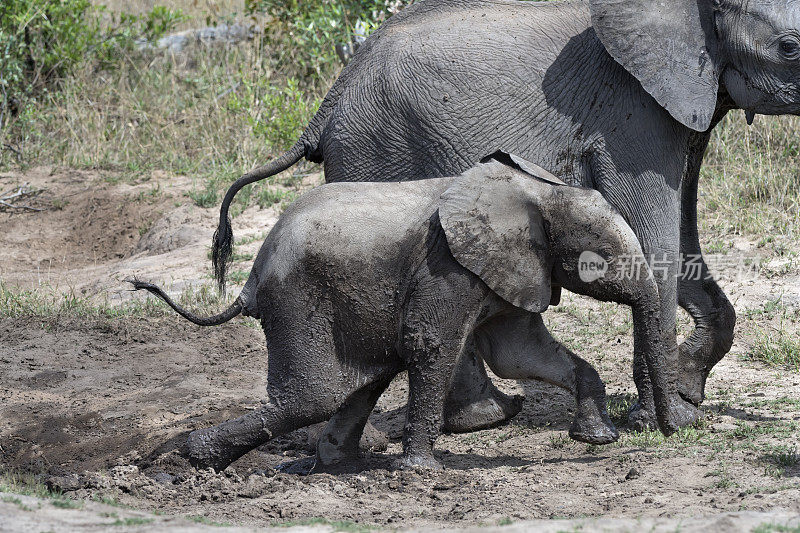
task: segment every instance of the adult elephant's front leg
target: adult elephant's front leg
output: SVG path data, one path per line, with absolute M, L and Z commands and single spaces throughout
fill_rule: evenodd
M 660 307 L 660 335 L 645 334 L 652 328 L 644 314 L 634 314 L 634 379 L 639 395 L 639 402 L 631 410 L 628 421 L 635 429 L 658 428 L 653 388 L 647 363 L 648 355 L 662 350 L 664 355 L 663 362 L 668 367 L 662 370 L 662 386 L 666 388 L 661 396 L 667 403 L 669 411 L 668 425 L 673 428 L 691 425 L 699 419 L 699 412 L 679 396 L 677 386 L 678 353 L 676 323 L 678 274 L 679 265 L 680 230 L 679 226 L 680 212 L 678 192 L 668 186 L 660 188 L 650 184 L 637 198 L 631 198 L 629 203 L 621 201 L 622 207 L 632 228 L 639 238 L 644 254 L 657 285 Z M 637 269 L 632 269 L 628 275 L 647 275 Z
M 697 227 L 697 195 L 700 166 L 708 138 L 707 134 L 695 134 L 696 142 L 691 146 L 686 176 L 683 182 L 681 232 L 681 257 L 683 262 L 678 287 L 679 304 L 691 315 L 695 323 L 695 331 L 680 345 L 678 364 L 678 390 L 682 397 L 696 405 L 703 402 L 705 383 L 710 371 L 731 349 L 736 318 L 735 310 L 723 291 L 711 276 L 701 252 Z

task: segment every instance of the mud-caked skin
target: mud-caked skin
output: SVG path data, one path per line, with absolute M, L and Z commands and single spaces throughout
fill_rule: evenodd
M 678 302 L 694 318 L 696 329 L 669 360 L 677 362 L 680 394 L 694 404 L 701 403 L 707 373 L 731 348 L 735 318 L 734 309 L 703 263 L 697 229 L 697 187 L 702 160 L 713 128 L 731 109 L 744 109 L 749 121 L 756 114 L 800 114 L 800 7 L 794 0 L 572 0 L 548 2 L 520 2 L 508 0 L 427 0 L 408 7 L 390 19 L 366 41 L 337 80 L 298 143 L 285 156 L 245 176 L 231 188 L 223 201 L 214 257 L 221 275 L 231 244 L 227 212 L 234 195 L 242 186 L 284 170 L 304 157 L 324 164 L 327 181 L 365 181 L 421 179 L 457 175 L 497 148 L 511 151 L 548 169 L 568 183 L 596 189 L 627 218 L 648 259 L 660 263 L 656 272 L 667 345 L 676 346 L 674 322 Z M 492 417 L 515 411 L 512 404 L 489 387 L 481 366 L 465 359 L 459 372 L 477 371 L 476 375 L 455 378 L 466 387 L 453 391 L 450 423 L 461 430 L 490 423 Z M 654 419 L 652 396 L 642 361 L 637 361 L 634 374 L 640 398 L 633 421 L 643 426 Z M 693 275 L 678 278 L 680 260 L 691 261 Z
M 268 404 L 244 416 L 191 434 L 188 445 L 192 464 L 219 470 L 258 445 L 290 430 L 331 419 L 318 445 L 317 470 L 343 469 L 357 454 L 359 437 L 379 396 L 398 372 L 408 370 L 409 394 L 401 467 L 438 467 L 432 448 L 442 426 L 445 401 L 457 363 L 467 347 L 484 360 L 496 375 L 506 378 L 543 380 L 569 390 L 576 398 L 577 410 L 570 436 L 594 444 L 612 443 L 618 435 L 606 412 L 604 385 L 593 368 L 550 336 L 539 317 L 562 287 L 578 293 L 630 305 L 634 311 L 635 354 L 645 362 L 660 427 L 667 435 L 686 422 L 674 403 L 676 383 L 663 347 L 658 293 L 635 236 L 619 214 L 594 190 L 566 186 L 534 165 L 501 154 L 457 177 L 401 183 L 331 183 L 309 192 L 289 208 L 266 238 L 243 290 L 230 309 L 201 323 L 207 325 L 226 320 L 238 312 L 261 319 L 268 346 Z M 578 268 L 579 256 L 589 250 L 608 263 L 605 277 L 582 281 Z M 615 257 L 632 257 L 643 265 L 642 276 L 623 276 Z M 136 286 L 164 296 L 158 288 L 140 283 Z M 178 311 L 194 322 L 200 321 L 170 301 Z

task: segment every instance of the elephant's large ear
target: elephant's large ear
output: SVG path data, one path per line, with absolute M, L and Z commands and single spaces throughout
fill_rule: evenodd
M 552 267 L 543 220 L 535 198 L 531 198 L 531 189 L 552 187 L 498 162 L 480 164 L 454 179 L 453 184 L 442 194 L 439 215 L 452 254 L 460 264 L 481 278 L 487 286 L 508 302 L 531 312 L 544 312 L 551 300 L 551 277 Z
M 610 55 L 638 80 L 646 91 L 678 121 L 695 131 L 705 131 L 710 125 L 716 106 L 719 79 L 718 64 L 718 44 L 714 29 L 714 9 L 712 0 L 590 0 L 591 19 L 595 31 Z

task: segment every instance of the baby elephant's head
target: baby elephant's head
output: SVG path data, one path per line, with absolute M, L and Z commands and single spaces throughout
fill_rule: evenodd
M 642 296 L 642 291 L 656 290 L 650 271 L 636 237 L 621 215 L 608 204 L 597 191 L 567 186 L 537 166 L 509 156 L 489 159 L 456 178 L 442 196 L 439 214 L 451 252 L 459 263 L 478 276 L 503 299 L 530 312 L 543 312 L 551 302 L 554 284 L 578 293 L 622 303 L 631 303 Z

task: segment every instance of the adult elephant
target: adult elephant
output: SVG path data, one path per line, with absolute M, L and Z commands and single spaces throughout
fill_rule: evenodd
M 244 186 L 284 170 L 303 158 L 324 163 L 327 181 L 423 179 L 460 174 L 484 156 L 502 148 L 546 168 L 570 184 L 594 188 L 622 213 L 639 239 L 657 278 L 664 321 L 663 341 L 670 350 L 681 396 L 693 404 L 702 402 L 707 373 L 731 348 L 736 313 L 703 263 L 679 279 L 681 257 L 701 255 L 695 217 L 700 165 L 713 127 L 732 109 L 744 109 L 750 122 L 755 114 L 798 114 L 800 110 L 800 6 L 791 0 L 620 0 L 559 1 L 538 3 L 504 0 L 426 0 L 406 8 L 372 35 L 344 70 L 299 141 L 287 154 L 239 179 L 225 195 L 213 254 L 216 274 L 221 281 L 232 244 L 228 208 L 235 193 Z M 481 367 L 466 363 L 461 368 L 448 421 L 452 429 L 471 430 L 512 416 L 520 407 L 491 387 Z M 654 425 L 653 396 L 643 361 L 634 360 L 634 377 L 641 400 L 631 416 L 636 425 Z M 678 303 L 692 315 L 697 326 L 678 350 L 674 320 Z

